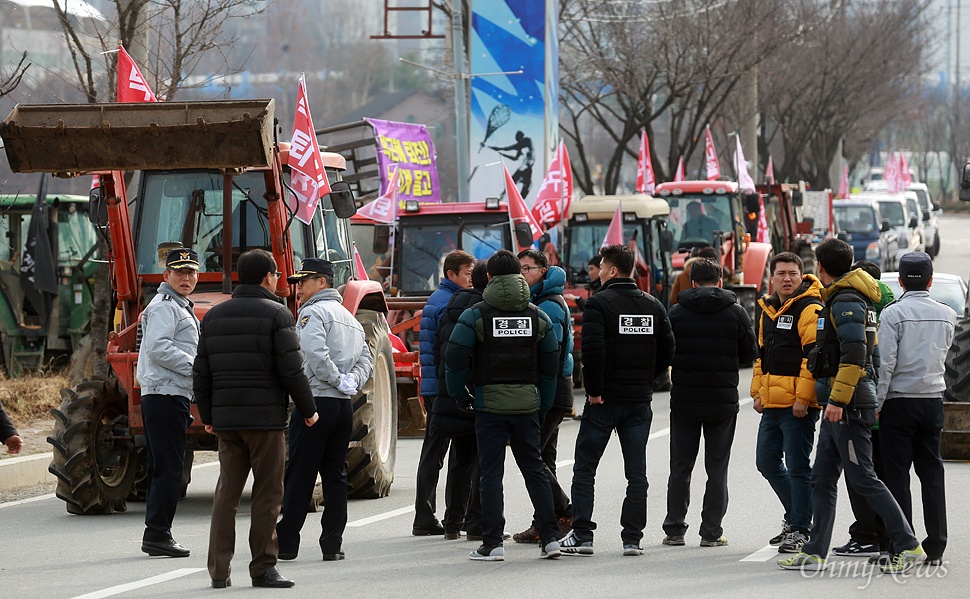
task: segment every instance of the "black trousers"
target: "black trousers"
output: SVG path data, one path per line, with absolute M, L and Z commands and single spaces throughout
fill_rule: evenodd
M 867 544 L 875 546 L 881 551 L 890 551 L 890 538 L 880 517 L 869 505 L 865 498 L 854 488 L 847 478 L 846 480 L 848 494 L 855 521 L 849 526 L 849 534 L 852 539 L 862 544 Z M 873 429 L 872 434 L 872 457 L 875 473 L 879 479 L 885 481 L 885 474 L 883 468 L 878 429 Z
M 572 518 L 572 506 L 568 496 L 559 483 L 556 471 L 556 463 L 558 455 L 558 439 L 560 425 L 564 418 L 571 410 L 553 406 L 546 415 L 540 427 L 540 447 L 541 455 L 552 493 L 554 505 L 555 515 L 561 518 Z M 533 525 L 538 525 L 534 514 Z
M 667 492 L 667 512 L 663 525 L 664 532 L 669 535 L 684 535 L 688 528 L 686 518 L 690 501 L 690 484 L 702 434 L 705 442 L 704 457 L 707 480 L 701 515 L 701 524 L 698 531 L 703 539 L 719 539 L 723 533 L 722 522 L 728 506 L 728 489 L 727 478 L 730 455 L 736 428 L 737 416 L 714 422 L 700 422 L 672 413 L 670 420 L 670 469 Z
M 912 499 L 910 488 L 910 468 L 913 467 L 920 481 L 924 522 L 927 536 L 922 545 L 929 558 L 941 558 L 947 543 L 947 528 L 944 467 L 940 451 L 941 432 L 943 425 L 943 403 L 941 399 L 916 398 L 893 398 L 886 401 L 880 414 L 880 442 L 884 464 L 885 482 L 911 525 L 913 521 Z
M 448 461 L 447 480 L 445 490 L 445 499 L 446 507 L 442 524 L 447 532 L 469 531 L 469 534 L 481 534 L 482 524 L 480 489 L 480 474 L 476 434 L 472 433 L 452 437 Z
M 425 406 L 428 413 L 428 421 L 419 459 L 416 476 L 415 507 L 415 514 L 412 527 L 419 528 L 432 528 L 437 521 L 436 514 L 436 504 L 437 486 L 440 472 L 449 449 L 450 439 L 438 433 L 432 422 L 435 416 L 431 411 L 433 406 L 434 398 L 425 396 Z
M 324 502 L 321 520 L 322 529 L 319 542 L 323 554 L 334 554 L 341 550 L 342 537 L 347 521 L 348 484 L 346 468 L 346 458 L 353 427 L 353 407 L 350 399 L 320 397 L 314 398 L 320 420 L 309 428 L 297 412 L 291 414 L 289 429 L 289 459 L 284 478 L 284 493 L 282 503 L 282 517 L 276 526 L 280 553 L 297 554 L 300 546 L 300 532 L 305 522 L 317 475 L 321 477 Z
M 143 541 L 162 542 L 172 538 L 171 530 L 180 493 L 186 441 L 186 430 L 191 422 L 189 398 L 180 396 L 148 394 L 141 397 L 148 457 L 147 479 L 148 483 Z

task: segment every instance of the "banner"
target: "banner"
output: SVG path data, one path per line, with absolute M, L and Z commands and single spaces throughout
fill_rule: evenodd
M 395 224 L 397 220 L 398 204 L 399 203 L 398 196 L 399 185 L 398 180 L 398 164 L 392 164 L 388 184 L 387 190 L 376 199 L 370 202 L 359 209 L 357 214 L 381 223 L 390 224 Z
M 567 148 L 564 142 L 560 140 L 559 149 L 561 160 L 562 176 L 564 183 L 564 192 L 562 212 L 564 218 L 568 218 L 574 191 L 574 185 L 573 174 Z
M 649 140 L 645 129 L 642 128 L 640 148 L 638 157 L 637 184 L 636 188 L 637 192 L 647 194 L 653 194 L 655 189 L 656 181 L 652 165 L 652 161 L 649 148 Z
M 848 181 L 849 170 L 847 164 L 843 163 L 842 174 L 840 180 L 838 195 L 839 199 L 849 199 L 850 195 L 849 180 Z
M 117 102 L 157 102 L 158 100 L 148 85 L 134 61 L 121 45 L 119 45 L 117 61 Z
M 503 164 L 510 219 L 512 220 L 513 226 L 520 222 L 528 222 L 531 228 L 533 241 L 538 240 L 543 234 L 542 228 L 529 211 L 515 184 L 514 180 L 507 167 Z
M 720 179 L 720 173 L 718 160 L 709 124 L 705 130 L 705 167 L 707 180 L 714 181 Z
M 20 270 L 21 285 L 26 299 L 34 307 L 42 327 L 46 325 L 58 293 L 56 266 L 49 228 L 49 212 L 47 202 L 47 174 L 42 176 L 40 187 L 32 211 L 25 244 L 23 248 Z
M 321 197 L 330 193 L 331 189 L 327 178 L 310 112 L 306 93 L 305 76 L 301 75 L 299 85 L 288 164 L 291 170 L 290 185 L 292 192 L 289 201 L 290 208 L 294 211 L 297 219 L 307 224 L 311 222 L 313 214 Z
M 441 196 L 435 159 L 436 153 L 429 131 L 424 125 L 367 118 L 367 122 L 373 127 L 378 149 L 377 155 L 378 167 L 381 174 L 381 195 L 386 194 L 389 188 L 392 165 L 397 165 L 398 189 L 398 201 L 416 200 L 423 203 L 441 203 Z
M 756 189 L 753 181 L 748 171 L 740 140 L 740 136 L 735 136 L 736 142 L 736 148 L 735 165 L 738 175 L 739 188 L 744 192 L 752 193 Z
M 535 202 L 531 211 L 533 217 L 539 224 L 549 224 L 553 226 L 564 220 L 565 216 L 564 208 L 566 204 L 567 182 L 563 165 L 564 159 L 565 146 L 561 143 L 540 188 Z M 571 176 L 568 181 L 571 183 Z

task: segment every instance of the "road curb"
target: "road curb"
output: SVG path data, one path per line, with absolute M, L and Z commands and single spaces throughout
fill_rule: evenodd
M 55 477 L 47 470 L 52 458 L 52 452 L 36 454 L 0 460 L 0 491 L 5 491 L 27 486 L 31 486 L 47 482 L 56 482 Z

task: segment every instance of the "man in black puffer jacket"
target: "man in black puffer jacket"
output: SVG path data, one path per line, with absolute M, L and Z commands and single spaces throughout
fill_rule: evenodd
M 229 587 L 230 562 L 235 546 L 235 516 L 250 469 L 253 473 L 250 543 L 252 554 L 249 571 L 254 587 L 291 587 L 295 583 L 282 577 L 276 567 L 279 549 L 275 529 L 283 495 L 283 476 L 286 453 L 284 433 L 290 396 L 309 427 L 318 419 L 291 313 L 275 294 L 280 274 L 272 254 L 259 249 L 245 252 L 239 257 L 237 268 L 240 283 L 229 300 L 212 308 L 203 319 L 198 350 L 193 369 L 195 396 L 206 431 L 215 434 L 219 440 L 220 475 L 214 495 L 208 555 L 208 569 L 214 588 Z
M 663 524 L 665 545 L 685 545 L 684 536 L 688 527 L 685 521 L 690 498 L 690 481 L 698 451 L 702 431 L 705 439 L 705 464 L 708 477 L 699 531 L 702 548 L 728 545 L 721 525 L 728 503 L 727 473 L 739 407 L 739 364 L 753 362 L 757 351 L 749 315 L 737 302 L 735 293 L 721 288 L 722 272 L 717 262 L 707 258 L 697 258 L 690 266 L 691 289 L 682 291 L 668 314 L 677 344 L 672 364 L 670 435 L 670 470 L 667 495 L 667 514 Z
M 454 540 L 460 538 L 460 530 L 465 530 L 469 540 L 481 540 L 482 532 L 477 443 L 474 412 L 469 409 L 460 408 L 455 399 L 448 394 L 445 373 L 445 355 L 450 337 L 460 316 L 464 311 L 482 300 L 484 290 L 488 282 L 487 261 L 481 259 L 474 265 L 471 275 L 472 287 L 459 289 L 450 298 L 445 309 L 441 311 L 435 336 L 433 351 L 434 359 L 437 370 L 438 391 L 436 399 L 431 408 L 434 415 L 430 420 L 430 426 L 434 428 L 433 434 L 451 439 L 445 495 L 446 505 L 443 524 L 446 539 Z

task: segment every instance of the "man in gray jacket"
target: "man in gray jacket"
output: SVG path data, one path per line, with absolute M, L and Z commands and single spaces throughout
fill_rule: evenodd
M 304 357 L 304 370 L 309 381 L 321 422 L 311 429 L 300 418 L 291 418 L 289 429 L 289 459 L 284 478 L 285 489 L 282 505 L 282 517 L 277 526 L 280 559 L 291 560 L 297 557 L 300 546 L 300 532 L 305 521 L 317 474 L 321 476 L 324 501 L 319 542 L 325 562 L 345 559 L 341 549 L 342 537 L 347 521 L 348 482 L 345 462 L 353 426 L 353 398 L 370 378 L 373 366 L 371 354 L 366 344 L 363 328 L 343 305 L 341 295 L 333 286 L 333 267 L 330 261 L 309 257 L 302 262 L 301 269 L 287 280 L 296 284 L 301 304 L 296 324 Z
M 191 249 L 177 248 L 168 252 L 163 280 L 155 296 L 144 310 L 141 322 L 142 336 L 137 365 L 137 376 L 141 389 L 141 402 L 148 458 L 145 528 L 141 550 L 151 556 L 189 557 L 190 551 L 173 540 L 171 530 L 180 493 L 186 440 L 185 433 L 191 421 L 190 400 L 193 395 L 192 370 L 199 340 L 199 322 L 193 311 L 193 304 L 188 298 L 197 285 L 199 265 L 197 253 Z
M 885 308 L 881 315 L 878 338 L 881 357 L 877 389 L 880 429 L 879 435 L 885 482 L 911 525 L 913 521 L 909 471 L 913 465 L 921 483 L 924 520 L 927 537 L 922 543 L 929 562 L 940 564 L 947 541 L 944 469 L 940 448 L 943 420 L 944 361 L 954 337 L 956 314 L 951 308 L 930 298 L 928 291 L 932 283 L 933 265 L 930 256 L 924 252 L 913 252 L 902 256 L 899 265 L 899 281 L 905 292 L 899 299 Z

